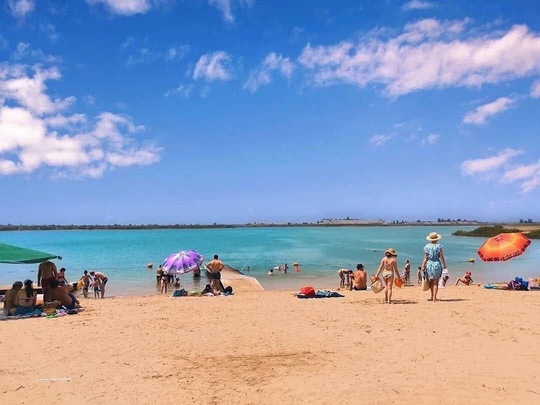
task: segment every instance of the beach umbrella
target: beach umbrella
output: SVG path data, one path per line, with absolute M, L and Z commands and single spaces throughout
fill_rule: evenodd
M 516 232 L 518 233 L 503 233 L 489 239 L 480 247 L 477 253 L 481 260 L 486 262 L 495 261 L 506 261 L 514 257 L 521 255 L 532 242 L 522 233 Z
M 193 250 L 185 250 L 172 254 L 167 257 L 163 263 L 163 270 L 169 273 L 182 274 L 192 271 L 200 267 L 204 261 L 204 256 Z
M 15 264 L 28 264 L 39 263 L 44 262 L 51 259 L 62 259 L 59 255 L 47 253 L 30 249 L 14 246 L 6 244 L 0 243 L 0 263 Z

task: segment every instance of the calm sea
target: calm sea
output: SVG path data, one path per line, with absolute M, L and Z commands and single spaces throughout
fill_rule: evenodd
M 523 277 L 540 276 L 540 245 L 535 240 L 523 255 L 504 263 L 482 263 L 475 253 L 485 238 L 454 237 L 450 234 L 457 229 L 473 229 L 468 227 L 354 227 L 332 228 L 247 228 L 221 229 L 171 230 L 67 231 L 21 231 L 0 233 L 0 242 L 60 254 L 64 259 L 56 261 L 58 267 L 67 268 L 66 276 L 69 281 L 77 281 L 85 268 L 104 271 L 110 279 L 109 295 L 156 294 L 155 270 L 167 255 L 183 249 L 195 249 L 209 259 L 217 253 L 224 262 L 238 269 L 252 268 L 250 274 L 258 279 L 265 289 L 297 289 L 305 284 L 317 287 L 334 288 L 338 286 L 337 270 L 344 267 L 353 268 L 358 263 L 363 263 L 370 274 L 375 272 L 385 249 L 391 246 L 397 250 L 400 269 L 407 258 L 412 262 L 412 280 L 416 279 L 416 269 L 422 261 L 422 249 L 426 242 L 425 237 L 429 232 L 435 231 L 441 234 L 452 282 L 466 270 L 472 270 L 474 282 L 505 281 L 517 275 Z M 37 279 L 37 265 L 10 265 L 0 264 L 0 284 L 5 285 L 27 278 Z M 289 273 L 266 276 L 269 268 L 287 262 L 290 267 Z M 190 274 L 180 276 L 181 284 L 188 289 L 199 288 Z M 293 261 L 301 263 L 301 272 L 296 274 L 292 268 Z M 154 270 L 147 269 L 147 263 L 154 263 Z M 468 258 L 474 258 L 476 263 L 469 263 Z M 204 276 L 201 283 L 206 284 Z

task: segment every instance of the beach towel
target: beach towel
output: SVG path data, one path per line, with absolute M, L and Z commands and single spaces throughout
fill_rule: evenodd
M 344 297 L 344 296 L 336 292 L 334 292 L 326 290 L 319 290 L 312 295 L 306 295 L 300 292 L 300 293 L 295 294 L 297 298 L 303 299 L 314 298 L 329 298 Z
M 315 295 L 315 290 L 313 287 L 309 286 L 305 286 L 305 287 L 300 288 L 299 293 L 306 297 L 314 297 Z
M 173 294 L 173 297 L 180 297 L 187 296 L 188 294 L 186 290 L 182 288 L 183 289 L 177 290 L 175 290 Z

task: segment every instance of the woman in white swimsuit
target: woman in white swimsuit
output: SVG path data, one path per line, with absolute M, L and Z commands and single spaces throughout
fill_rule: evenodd
M 385 303 L 391 304 L 392 294 L 392 290 L 394 279 L 394 275 L 399 278 L 400 277 L 396 259 L 397 255 L 395 249 L 390 248 L 385 251 L 385 257 L 381 261 L 379 268 L 376 274 L 376 278 L 378 279 L 382 271 L 382 277 L 385 282 L 386 286 L 385 291 Z

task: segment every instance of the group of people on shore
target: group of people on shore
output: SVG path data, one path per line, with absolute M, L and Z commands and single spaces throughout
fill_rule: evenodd
M 439 242 L 442 237 L 437 232 L 432 232 L 426 238 L 428 242 L 423 249 L 424 256 L 421 264 L 418 268 L 418 284 L 428 283 L 430 294 L 429 301 L 436 302 L 439 288 L 444 288 L 450 278 L 442 246 Z M 405 284 L 410 286 L 410 276 L 411 262 L 407 259 L 402 273 L 399 272 L 397 260 L 398 255 L 395 249 L 391 248 L 385 250 L 384 257 L 382 258 L 376 273 L 371 281 L 374 282 L 380 280 L 384 281 L 385 303 L 392 303 L 393 286 L 396 279 L 399 279 L 399 285 Z M 362 264 L 358 264 L 356 271 L 348 269 L 341 269 L 337 272 L 340 279 L 340 288 L 348 288 L 351 290 L 367 290 L 367 274 Z M 470 271 L 467 271 L 463 277 L 458 278 L 455 285 L 462 283 L 465 285 L 469 285 L 473 282 Z
M 205 268 L 209 282 L 201 293 L 204 294 L 218 294 L 224 292 L 225 288 L 221 282 L 221 272 L 225 267 L 225 266 L 216 253 L 211 261 L 205 264 Z M 168 289 L 171 284 L 176 289 L 180 289 L 180 282 L 179 277 L 175 277 L 175 274 L 164 269 L 162 264 L 158 268 L 156 271 L 156 283 L 160 289 L 160 292 L 163 296 L 168 294 Z M 197 267 L 192 272 L 194 278 L 198 280 L 201 276 L 201 268 Z
M 66 271 L 65 267 L 58 270 L 55 264 L 49 260 L 40 264 L 38 268 L 37 286 L 41 287 L 43 295 L 43 302 L 38 302 L 38 295 L 32 280 L 28 279 L 23 282 L 19 281 L 14 282 L 11 289 L 7 290 L 4 297 L 4 304 L 3 311 L 4 315 L 39 315 L 44 306 L 53 308 L 58 307 L 62 307 L 68 310 L 73 310 L 77 308 L 81 308 L 80 302 L 73 292 L 78 288 L 68 281 L 65 275 Z M 81 284 L 84 297 L 88 298 L 88 292 L 90 287 L 94 287 L 94 298 L 104 298 L 105 289 L 108 279 L 104 273 L 85 270 L 83 276 L 78 280 Z

